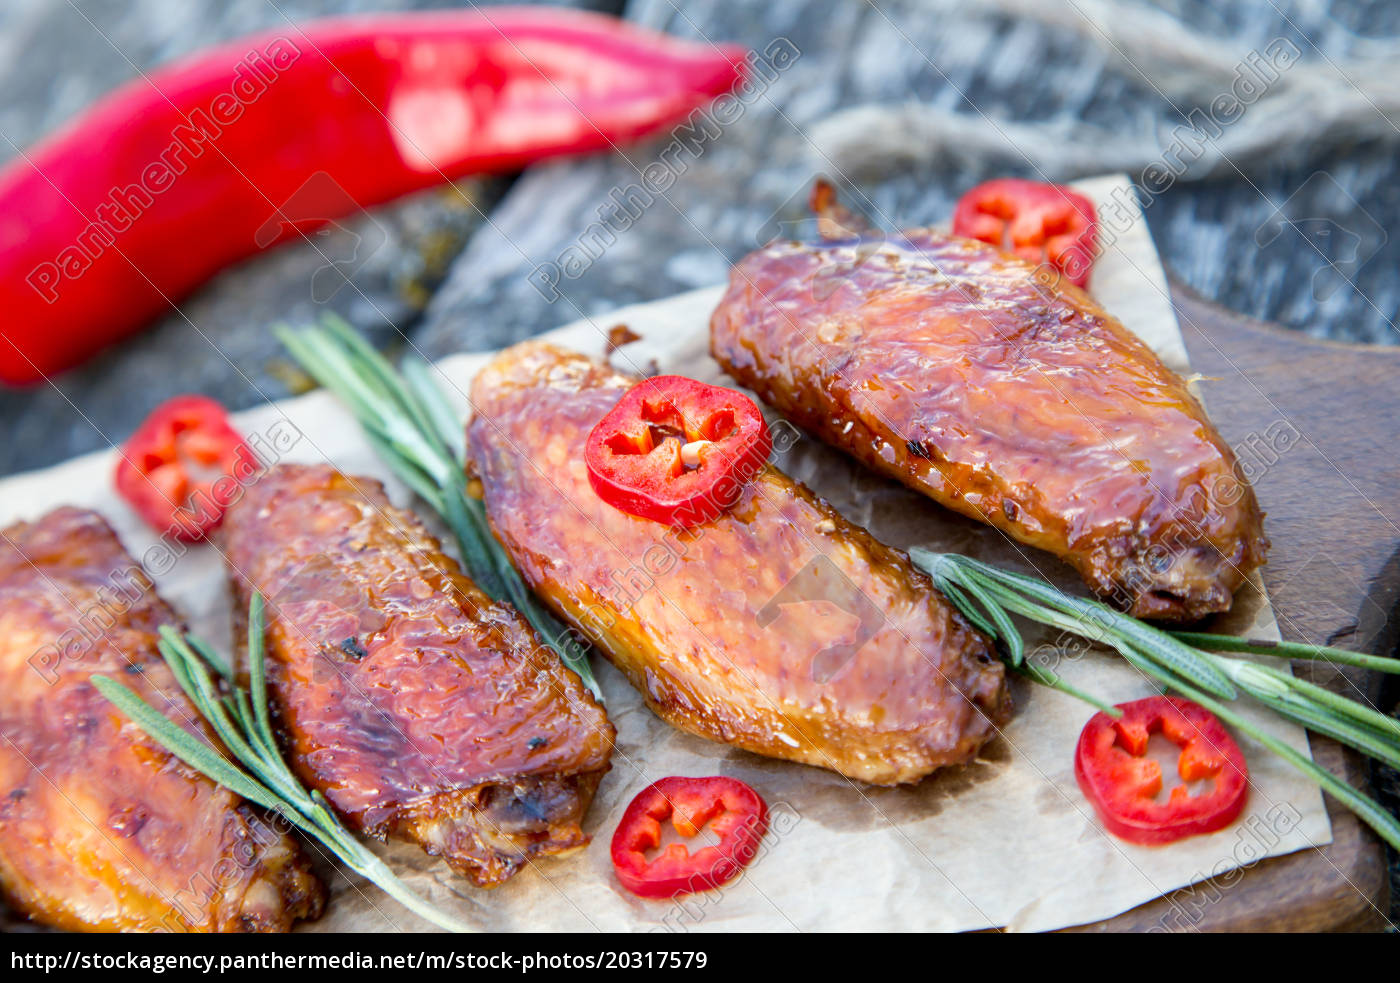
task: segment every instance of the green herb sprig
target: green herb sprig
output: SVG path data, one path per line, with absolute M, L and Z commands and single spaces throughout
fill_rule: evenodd
M 445 520 L 457 541 L 467 571 L 483 591 L 494 600 L 508 602 L 517 609 L 599 700 L 602 693 L 588 663 L 587 652 L 568 644 L 568 632 L 534 597 L 489 528 L 483 503 L 468 494 L 465 461 L 466 454 L 463 421 L 433 377 L 431 366 L 419 358 L 405 359 L 399 371 L 344 320 L 327 314 L 319 326 L 296 330 L 278 327 L 278 337 L 302 368 L 349 407 L 377 453 L 403 481 Z
M 1400 674 L 1400 660 L 1299 643 L 1272 643 L 1204 633 L 1163 631 L 1095 600 L 1065 594 L 1049 583 L 955 554 L 938 553 L 916 548 L 910 555 L 966 617 L 1001 645 L 1007 665 L 1038 682 L 1067 692 L 1117 716 L 1118 712 L 1101 700 L 1075 689 L 1047 668 L 1026 659 L 1023 640 L 1010 614 L 1072 633 L 1115 650 L 1132 665 L 1165 687 L 1193 700 L 1283 758 L 1356 813 L 1392 846 L 1400 850 L 1400 822 L 1378 803 L 1317 765 L 1311 758 L 1265 732 L 1230 707 L 1243 693 L 1281 716 L 1341 742 L 1370 757 L 1400 769 L 1400 721 L 1272 666 L 1219 654 L 1225 652 L 1322 661 Z
M 320 792 L 307 790 L 292 773 L 278 751 L 268 708 L 264 650 L 264 610 L 262 596 L 253 594 L 248 619 L 249 688 L 245 689 L 232 684 L 230 668 L 212 655 L 208 646 L 193 636 L 185 636 L 166 624 L 160 630 L 159 649 L 175 678 L 202 717 L 208 722 L 234 761 L 167 718 L 126 685 L 110 677 L 94 676 L 91 680 L 101 694 L 135 722 L 147 735 L 189 766 L 246 799 L 275 812 L 420 917 L 452 932 L 471 932 L 475 930 L 431 905 L 402 881 L 339 821 Z M 210 672 L 211 667 L 224 678 L 218 682 Z

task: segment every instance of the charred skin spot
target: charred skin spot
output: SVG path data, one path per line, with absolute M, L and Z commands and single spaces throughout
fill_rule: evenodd
M 368 650 L 353 636 L 345 639 L 340 643 L 339 648 L 346 656 L 355 661 L 359 661 L 368 655 Z

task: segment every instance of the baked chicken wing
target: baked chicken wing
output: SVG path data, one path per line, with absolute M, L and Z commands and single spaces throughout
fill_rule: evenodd
M 63 507 L 32 523 L 19 523 L 0 532 L 0 883 L 11 906 L 60 929 L 96 931 L 286 931 L 295 919 L 319 916 L 325 895 L 295 840 L 266 822 L 261 811 L 181 763 L 149 738 L 91 685 L 94 674 L 121 680 L 173 721 L 208 740 L 210 736 L 157 650 L 157 629 L 177 620 L 103 520 L 93 512 Z
M 292 765 L 308 786 L 320 790 L 353 827 L 377 837 L 395 836 L 417 844 L 481 886 L 497 886 L 539 856 L 562 853 L 587 844 L 580 823 L 610 759 L 615 732 L 597 702 L 516 612 L 484 596 L 412 514 L 392 507 L 379 483 L 316 466 L 282 465 L 263 475 L 226 517 L 222 539 L 241 611 L 255 588 L 267 601 L 266 651 L 271 695 Z
M 1254 492 L 1236 469 L 1236 459 L 1182 379 L 1080 288 L 1040 284 L 1025 261 L 981 242 L 923 229 L 887 237 L 869 233 L 836 203 L 829 187 L 819 184 L 813 196 L 826 242 L 776 241 L 739 261 L 711 323 L 711 353 L 732 376 L 800 426 L 876 470 L 955 510 L 1072 563 L 1091 587 L 1140 617 L 1187 621 L 1230 608 L 1234 591 L 1264 559 L 1267 545 Z
M 582 453 L 588 433 L 636 381 L 579 354 L 535 342 L 509 348 L 478 375 L 471 391 L 476 414 L 469 428 L 470 452 L 494 531 L 537 594 L 596 645 L 628 677 L 659 717 L 684 730 L 761 754 L 825 767 L 876 785 L 912 782 L 941 767 L 971 759 L 1010 712 L 1003 670 L 984 638 L 958 616 L 906 556 L 877 542 L 805 488 L 770 466 L 746 485 L 730 511 L 685 531 L 624 513 L 602 501 L 591 489 Z

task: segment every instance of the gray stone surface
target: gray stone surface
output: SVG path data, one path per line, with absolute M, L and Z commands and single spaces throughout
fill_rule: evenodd
M 719 280 L 729 262 L 774 230 L 773 216 L 796 218 L 812 175 L 833 169 L 809 138 L 810 129 L 839 109 L 864 103 L 918 100 L 1009 123 L 1069 116 L 1109 129 L 1157 128 L 1166 135 L 1192 107 L 1176 105 L 1125 62 L 1088 44 L 1076 31 L 1009 18 L 971 4 L 937 2 L 846 3 L 804 0 L 735 5 L 731 0 L 633 0 L 629 17 L 673 32 L 717 40 L 738 39 L 758 50 L 778 37 L 790 40 L 801 53 L 796 63 L 687 164 L 686 173 L 577 278 L 561 277 L 557 299 L 544 296 L 529 283 L 529 273 L 560 258 L 605 207 L 612 189 L 628 186 L 661 153 L 665 141 L 611 157 L 534 170 L 515 185 L 490 227 L 479 231 L 426 313 L 418 338 L 432 352 L 488 347 L 584 315 L 603 315 L 614 307 Z M 1400 299 L 1400 240 L 1385 232 L 1397 213 L 1395 141 L 1365 145 L 1310 145 L 1223 177 L 1178 183 L 1148 210 L 1149 225 L 1168 263 L 1186 282 L 1232 308 L 1322 336 L 1387 344 L 1400 342 L 1394 323 Z M 1343 4 L 1329 12 L 1322 4 L 1218 4 L 1174 0 L 1167 4 L 1197 29 L 1237 46 L 1241 57 L 1279 36 L 1290 39 L 1309 59 L 1343 59 L 1359 43 L 1348 29 L 1362 23 L 1372 33 L 1396 30 L 1396 11 L 1382 4 Z M 1035 160 L 999 160 L 894 173 L 853 188 L 886 226 L 945 219 L 959 193 L 978 181 L 1011 170 L 1033 176 Z M 1297 227 L 1269 222 L 1281 205 Z

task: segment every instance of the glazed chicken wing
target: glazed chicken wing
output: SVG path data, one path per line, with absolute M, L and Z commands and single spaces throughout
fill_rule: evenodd
M 325 895 L 295 840 L 267 823 L 260 811 L 183 764 L 154 742 L 100 694 L 89 680 L 99 674 L 120 680 L 173 721 L 208 740 L 209 734 L 157 650 L 157 630 L 176 619 L 103 520 L 93 512 L 63 507 L 32 523 L 19 523 L 0 532 L 0 884 L 10 905 L 56 927 L 81 931 L 286 931 L 295 919 L 319 917 Z
M 321 791 L 352 826 L 377 837 L 395 836 L 415 843 L 482 887 L 498 885 L 539 856 L 562 853 L 587 844 L 580 824 L 609 760 L 615 731 L 591 695 L 515 611 L 485 597 L 412 514 L 391 507 L 381 485 L 322 467 L 282 465 L 264 474 L 227 516 L 223 534 L 230 574 L 243 611 L 254 588 L 267 600 L 266 652 L 271 693 L 291 763 L 306 784 Z
M 769 756 L 818 765 L 877 785 L 915 781 L 940 767 L 970 760 L 1010 712 L 1003 670 L 984 638 L 958 616 L 906 556 L 875 541 L 799 484 L 770 466 L 745 486 L 731 510 L 686 531 L 624 513 L 602 501 L 590 487 L 582 453 L 589 431 L 636 381 L 584 356 L 536 342 L 505 351 L 474 380 L 470 448 L 494 531 L 533 588 L 558 614 L 588 637 L 632 682 L 659 716 L 683 730 Z
M 741 260 L 711 321 L 711 353 L 732 376 L 802 427 L 874 469 L 958 511 L 1072 563 L 1091 587 L 1141 617 L 1189 620 L 1229 608 L 1238 585 L 1264 560 L 1267 545 L 1254 492 L 1237 472 L 1235 458 L 1181 378 L 1079 287 L 1040 285 L 1026 262 L 987 244 L 925 229 L 888 237 L 870 234 L 837 205 L 829 188 L 819 184 L 813 197 L 827 242 L 776 241 Z

